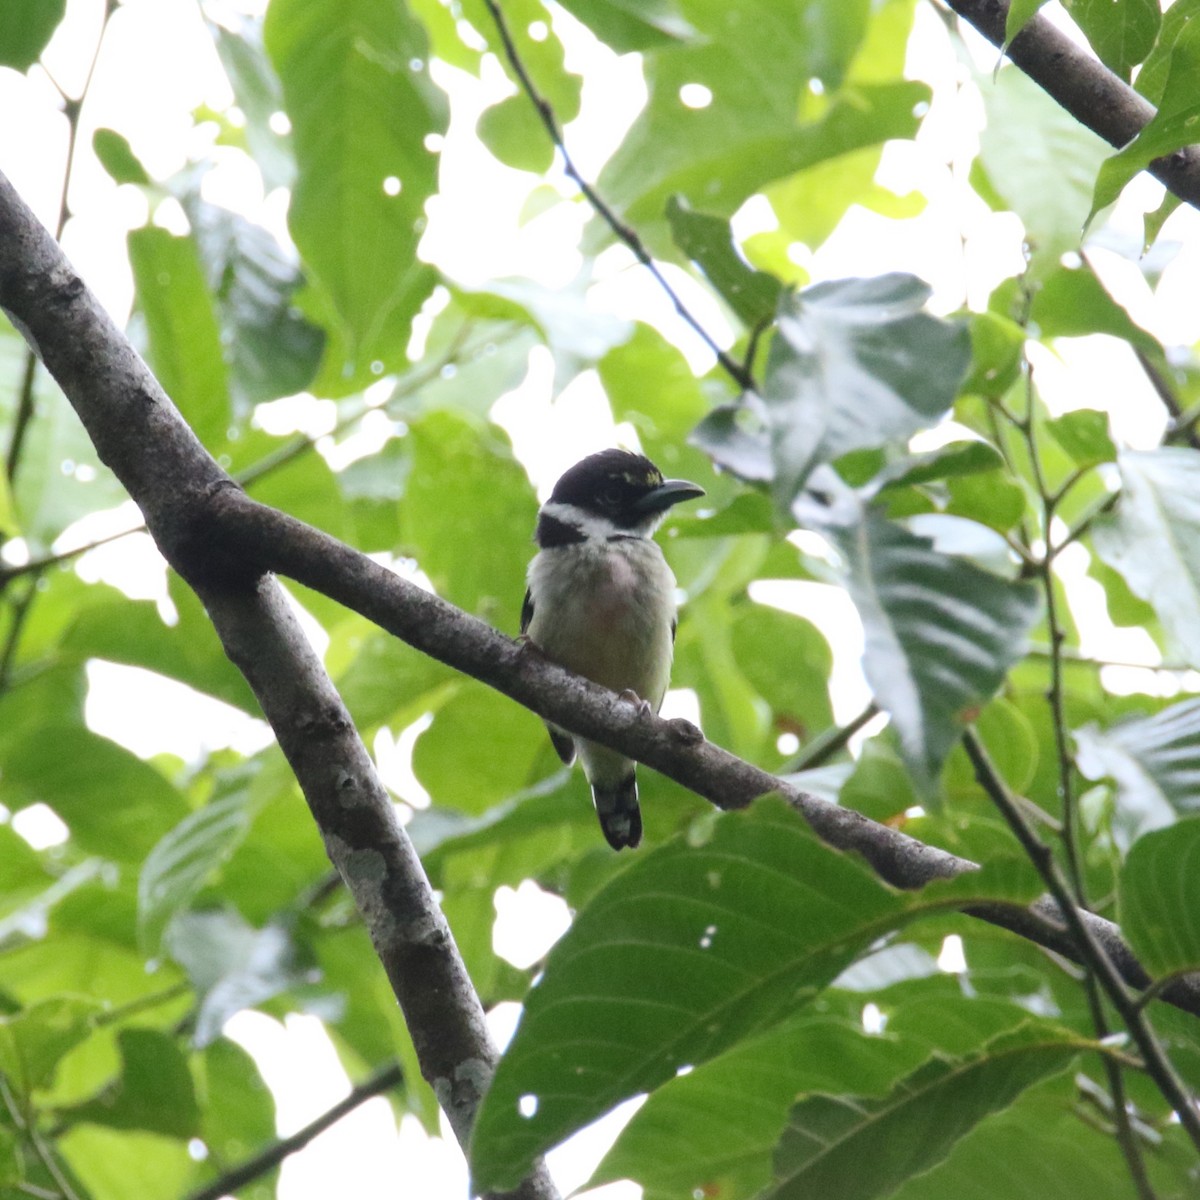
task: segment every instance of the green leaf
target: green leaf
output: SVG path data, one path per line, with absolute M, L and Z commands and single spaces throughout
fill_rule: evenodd
M 6 1077 L 21 1097 L 28 1099 L 34 1090 L 48 1086 L 61 1059 L 91 1036 L 100 1006 L 95 1000 L 78 997 L 61 996 L 36 1003 L 10 1016 L 0 1017 L 0 1074 Z
M 301 315 L 293 299 L 304 280 L 291 257 L 267 230 L 230 211 L 207 203 L 194 194 L 184 201 L 220 321 L 233 401 L 239 415 L 245 417 L 254 404 L 298 393 L 311 382 L 321 357 L 325 335 Z
M 100 127 L 93 133 L 93 149 L 101 164 L 117 184 L 147 185 L 152 182 L 148 172 L 134 153 L 127 138 L 117 131 Z
M 911 275 L 895 274 L 869 279 L 852 279 L 818 284 L 781 301 L 778 328 L 768 357 L 763 395 L 770 434 L 777 500 L 786 508 L 817 464 L 834 460 L 849 451 L 898 441 L 935 422 L 951 405 L 969 361 L 969 338 L 965 326 L 942 321 L 922 311 L 931 290 Z
M 524 585 L 524 573 L 532 552 L 531 539 L 536 520 L 537 502 L 524 471 L 515 460 L 505 435 L 494 426 L 482 428 L 450 412 L 433 412 L 410 426 L 408 437 L 412 452 L 412 467 L 401 509 L 401 536 L 407 551 L 413 554 L 440 594 L 464 609 L 486 615 L 495 625 L 516 634 Z
M 555 147 L 527 96 L 521 92 L 491 105 L 482 112 L 476 127 L 476 135 L 497 160 L 514 169 L 544 175 L 554 162 Z
M 1072 18 L 1077 22 L 1101 61 L 1125 81 L 1129 81 L 1132 68 L 1143 61 L 1154 45 L 1162 19 L 1158 0 L 1086 0 L 1073 0 L 1070 10 Z
M 1006 580 L 935 549 L 932 542 L 884 519 L 876 509 L 865 507 L 847 490 L 823 509 L 813 502 L 800 507 L 801 515 L 832 539 L 845 559 L 841 574 L 863 622 L 866 640 L 863 667 L 877 701 L 893 717 L 905 761 L 919 786 L 928 794 L 933 791 L 942 763 L 977 708 L 997 690 L 1009 667 L 1021 657 L 1023 641 L 1041 609 L 1035 586 Z
M 951 442 L 936 450 L 916 455 L 905 455 L 889 464 L 875 479 L 885 489 L 907 487 L 964 476 L 993 472 L 1004 463 L 998 451 L 988 443 L 970 440 Z
M 586 23 L 601 40 L 619 54 L 650 50 L 695 37 L 695 31 L 685 17 L 677 0 L 564 0 L 563 7 L 582 22 Z
M 132 600 L 116 590 L 97 583 L 89 589 L 92 602 L 76 608 L 77 614 L 58 643 L 61 653 L 83 660 L 97 658 L 145 669 L 176 680 L 257 717 L 262 713 L 245 679 L 228 660 L 198 599 L 174 574 L 168 580 L 169 593 L 178 617 L 173 625 L 164 624 L 153 602 Z
M 231 910 L 179 914 L 166 931 L 165 944 L 172 958 L 185 969 L 200 999 L 193 1037 L 195 1046 L 202 1049 L 217 1039 L 226 1021 L 236 1013 L 274 997 L 299 981 L 295 947 L 289 933 L 277 923 L 255 930 Z
M 1102 517 L 1093 528 L 1092 541 L 1100 557 L 1123 576 L 1133 593 L 1153 606 L 1174 651 L 1186 661 L 1200 666 L 1200 452 L 1187 448 L 1166 447 L 1155 451 L 1122 453 L 1118 460 L 1123 488 L 1115 512 Z
M 1005 40 L 1006 45 L 1012 41 L 1024 26 L 1039 10 L 1048 0 L 1011 0 L 1006 19 Z
M 429 78 L 427 36 L 404 6 L 367 0 L 277 0 L 267 12 L 266 45 L 281 79 L 299 172 L 293 192 L 288 225 L 305 261 L 340 321 L 346 361 L 328 361 L 322 380 L 343 390 L 403 364 L 412 319 L 432 287 L 436 274 L 417 257 L 417 244 L 424 226 L 424 203 L 436 188 L 437 156 L 425 146 L 426 137 L 446 131 L 448 103 Z
M 1162 358 L 1162 348 L 1152 336 L 1133 322 L 1126 310 L 1114 300 L 1090 267 L 1058 267 L 1045 277 L 1033 300 L 1031 315 L 1042 337 L 1080 337 L 1100 333 L 1106 333 L 1129 342 L 1135 348 Z
M 1168 218 L 1183 204 L 1183 200 L 1172 192 L 1166 191 L 1157 209 L 1152 212 L 1145 213 L 1143 217 L 1144 232 L 1143 237 L 1143 254 L 1147 253 L 1156 241 Z
M 834 5 L 805 0 L 783 21 L 772 0 L 751 0 L 735 9 L 683 0 L 682 11 L 698 35 L 691 43 L 646 56 L 645 73 L 650 95 L 647 104 L 599 178 L 600 192 L 645 234 L 649 223 L 660 221 L 668 195 L 679 193 L 706 211 L 729 217 L 747 196 L 770 181 L 890 137 L 911 137 L 918 123 L 912 109 L 929 94 L 921 87 L 894 83 L 894 71 L 880 84 L 873 78 L 845 82 L 868 27 L 871 9 L 863 0 Z M 699 85 L 712 95 L 712 102 L 691 108 L 682 99 L 688 85 Z M 763 70 L 768 62 L 787 62 L 787 71 Z M 821 94 L 816 97 L 807 85 L 812 78 L 821 82 Z
M 34 416 L 28 427 L 20 459 L 20 471 L 10 487 L 19 529 L 32 548 L 48 548 L 69 524 L 100 509 L 120 504 L 128 497 L 110 471 L 101 464 L 81 422 L 61 392 L 44 371 L 37 372 L 34 387 Z
M 187 1192 L 195 1167 L 186 1145 L 180 1140 L 146 1132 L 116 1131 L 93 1125 L 81 1125 L 69 1131 L 57 1143 L 73 1173 L 81 1182 L 90 1200 L 127 1200 L 132 1195 L 143 1200 L 173 1200 Z
M 749 266 L 739 253 L 728 220 L 693 210 L 680 196 L 671 196 L 666 211 L 673 238 L 679 249 L 699 266 L 709 281 L 745 325 L 752 330 L 764 325 L 773 317 L 781 290 L 781 282 L 770 275 Z
M 1129 144 L 1103 163 L 1097 176 L 1088 221 L 1092 220 L 1099 211 L 1115 201 L 1127 183 L 1155 159 L 1169 154 L 1197 141 L 1197 124 L 1200 120 L 1200 101 L 1195 90 L 1195 80 L 1200 69 L 1200 23 L 1190 21 L 1180 30 L 1172 47 L 1166 78 L 1156 113 Z
M 1015 1005 L 976 995 L 962 995 L 956 982 L 940 972 L 890 991 L 873 991 L 872 1002 L 887 1018 L 884 1034 L 866 1034 L 861 1019 L 862 998 L 835 990 L 872 960 L 857 962 L 823 998 L 827 1014 L 801 1016 L 759 1036 L 741 1042 L 714 1059 L 656 1089 L 629 1122 L 589 1182 L 591 1186 L 624 1178 L 635 1179 L 660 1200 L 693 1200 L 697 1191 L 733 1200 L 757 1196 L 771 1180 L 771 1157 L 795 1101 L 802 1096 L 823 1093 L 883 1098 L 932 1054 L 955 1059 L 979 1053 L 984 1043 L 1029 1021 L 1029 1012 Z M 840 1005 L 850 1008 L 847 1018 L 835 1015 Z
M 290 187 L 294 181 L 296 170 L 288 138 L 271 127 L 284 106 L 281 86 L 267 56 L 263 42 L 262 18 L 253 18 L 228 10 L 222 10 L 222 25 L 209 21 L 208 26 L 237 104 L 245 118 L 244 134 L 247 150 L 262 174 L 265 190 L 269 192 L 277 187 Z
M 527 712 L 493 690 L 475 681 L 468 681 L 437 712 L 430 728 L 417 740 L 413 755 L 413 770 L 435 802 L 476 816 L 525 787 L 531 780 L 535 763 L 541 756 L 544 732 Z
M 1090 467 L 1105 462 L 1115 461 L 1117 453 L 1109 432 L 1108 417 L 1106 413 L 1089 409 L 1079 409 L 1046 421 L 1045 428 L 1078 467 Z
M 1103 1125 L 1081 1118 L 1079 1089 L 1069 1076 L 1060 1076 L 1028 1090 L 1016 1104 L 976 1125 L 952 1150 L 945 1162 L 908 1181 L 894 1194 L 895 1200 L 962 1200 L 982 1187 L 988 1200 L 1042 1200 L 1049 1196 L 1085 1196 L 1092 1200 L 1130 1200 L 1129 1168 L 1113 1136 Z M 1169 1157 L 1158 1153 L 1146 1155 L 1153 1176 L 1155 1164 Z
M 1117 788 L 1116 831 L 1126 847 L 1145 831 L 1175 822 L 1176 816 L 1200 811 L 1200 796 L 1196 787 L 1200 772 L 1200 700 L 1192 699 L 1172 705 L 1151 716 L 1130 718 L 1103 730 L 1091 723 L 1075 731 L 1080 770 L 1091 779 L 1113 778 Z
M 139 940 L 147 956 L 156 953 L 164 930 L 172 918 L 189 904 L 212 874 L 228 859 L 247 834 L 255 815 L 245 791 L 238 789 L 213 801 L 186 817 L 159 841 L 142 864 L 138 881 L 138 926 Z
M 924 1057 L 925 1048 L 915 1042 L 866 1035 L 859 1021 L 855 1026 L 826 1017 L 808 1017 L 739 1044 L 710 1062 L 657 1088 L 634 1116 L 588 1182 L 591 1187 L 625 1178 L 641 1182 L 649 1195 L 676 1200 L 691 1200 L 698 1193 L 724 1197 L 754 1196 L 771 1181 L 771 1151 L 781 1135 L 789 1109 L 799 1094 L 840 1089 L 856 1095 L 883 1095 Z
M 815 625 L 801 617 L 755 602 L 736 607 L 730 629 L 733 658 L 757 693 L 769 704 L 772 716 L 770 734 L 772 740 L 783 732 L 795 733 L 803 742 L 834 723 L 827 684 L 832 666 L 832 653 L 827 639 Z M 770 745 L 766 757 L 772 762 L 779 761 L 777 751 Z
M 988 186 L 1022 221 L 1033 256 L 1034 278 L 1057 266 L 1062 254 L 1079 246 L 1097 171 L 1110 147 L 1088 130 L 1015 66 L 1002 69 L 994 81 L 981 83 L 988 123 L 981 136 L 977 170 L 984 172 Z M 1021 5 L 1010 7 L 1010 23 Z M 1028 136 L 1030 128 L 1039 131 L 1035 139 Z M 1054 187 L 1045 186 L 1047 179 L 1054 179 Z
M 49 805 L 68 826 L 77 847 L 110 859 L 139 862 L 163 833 L 188 813 L 183 797 L 160 772 L 119 745 L 76 725 L 53 724 L 42 727 L 37 737 L 4 744 L 0 756 L 8 804 L 19 806 L 40 801 Z
M 798 1200 L 802 1197 L 836 1194 L 841 1200 L 888 1196 L 904 1182 L 944 1160 L 956 1142 L 983 1119 L 1008 1107 L 1026 1088 L 1065 1069 L 1087 1044 L 1069 1031 L 1033 1021 L 1028 1026 L 998 1037 L 977 1055 L 958 1060 L 934 1058 L 914 1072 L 883 1099 L 830 1095 L 803 1100 L 794 1108 L 776 1154 L 777 1185 L 764 1194 L 772 1200 Z
M 221 1036 L 192 1058 L 202 1117 L 202 1138 L 210 1153 L 211 1178 L 217 1178 L 222 1163 L 243 1161 L 276 1136 L 276 1112 L 274 1099 L 250 1054 L 230 1039 Z
M 656 1087 L 686 1066 L 697 1064 L 795 1010 L 836 975 L 860 949 L 899 918 L 906 904 L 860 865 L 818 843 L 802 820 L 778 803 L 759 803 L 751 812 L 718 816 L 710 842 L 696 847 L 678 839 L 640 857 L 589 902 L 548 958 L 543 978 L 529 994 L 518 1032 L 501 1062 L 478 1115 L 471 1146 L 473 1184 L 479 1190 L 514 1186 L 535 1156 L 630 1095 Z
M 1200 825 L 1200 821 L 1191 819 L 1145 834 L 1132 845 L 1121 872 L 1119 900 L 1120 926 L 1143 967 L 1155 978 L 1200 968 Z
M 65 14 L 66 0 L 5 0 L 3 18 L 0 22 L 0 64 L 24 73 L 37 62 Z
M 736 64 L 725 39 L 697 50 L 658 56 L 650 70 L 651 101 L 600 175 L 598 189 L 623 217 L 645 231 L 662 215 L 669 195 L 678 194 L 707 211 L 730 217 L 750 194 L 769 183 L 860 148 L 913 137 L 920 123 L 913 110 L 930 98 L 927 86 L 911 82 L 853 85 L 836 94 L 811 122 L 796 123 L 791 116 L 801 105 L 795 81 L 842 69 L 832 62 L 810 72 L 800 63 L 811 55 L 799 51 L 792 73 L 762 71 L 761 62 L 779 60 L 780 46 L 771 47 L 758 62 Z M 708 86 L 720 100 L 699 111 L 679 103 L 679 89 L 694 82 Z M 759 26 L 761 36 L 779 28 L 778 20 L 742 13 L 743 27 Z M 787 22 L 787 38 L 804 36 L 802 19 Z M 731 94 L 731 72 L 740 76 Z M 847 13 L 860 5 L 836 6 Z
M 971 314 L 969 321 L 972 357 L 969 372 L 961 387 L 961 392 L 999 399 L 1006 393 L 1018 377 L 1022 367 L 1026 330 L 1014 321 L 991 312 Z
M 1136 90 L 1156 107 L 1160 103 L 1169 75 L 1172 53 L 1179 36 L 1200 9 L 1197 0 L 1177 0 L 1161 14 L 1161 22 L 1154 46 L 1142 65 L 1134 85 Z
M 87 859 L 71 868 L 46 886 L 49 875 L 40 865 L 38 857 L 24 840 L 7 826 L 0 826 L 0 861 L 4 861 L 6 892 L 0 895 L 0 912 L 12 908 L 0 918 L 0 947 L 21 938 L 45 937 L 49 916 L 58 905 L 95 880 L 101 873 L 101 863 L 95 859 Z M 25 888 L 32 884 L 38 888 L 32 895 L 26 895 Z
M 161 228 L 148 226 L 129 233 L 128 246 L 139 308 L 145 320 L 149 361 L 163 387 L 201 441 L 210 448 L 224 444 L 231 419 L 228 375 L 222 354 L 221 334 L 202 268 L 196 241 L 191 236 L 178 237 Z
M 121 1073 L 116 1081 L 95 1098 L 67 1109 L 62 1115 L 70 1124 L 87 1123 L 125 1130 L 143 1130 L 177 1138 L 188 1138 L 200 1133 L 200 1113 L 187 1061 L 174 1036 L 153 1030 L 129 1028 L 118 1031 L 117 1038 L 121 1059 Z

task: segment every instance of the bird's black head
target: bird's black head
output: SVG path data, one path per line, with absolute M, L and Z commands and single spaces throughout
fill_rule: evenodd
M 566 471 L 556 483 L 547 506 L 554 516 L 561 517 L 574 512 L 606 522 L 616 529 L 650 533 L 667 510 L 676 503 L 703 495 L 705 490 L 695 484 L 681 480 L 665 480 L 660 470 L 646 456 L 619 449 L 609 449 L 588 456 Z

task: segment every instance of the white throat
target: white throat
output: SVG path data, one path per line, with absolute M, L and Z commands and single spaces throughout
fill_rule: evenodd
M 631 528 L 618 525 L 605 516 L 587 511 L 573 504 L 549 501 L 540 508 L 546 516 L 577 529 L 589 541 L 606 541 L 612 538 L 649 538 L 661 522 L 664 514 L 658 513 L 652 514 L 638 525 Z

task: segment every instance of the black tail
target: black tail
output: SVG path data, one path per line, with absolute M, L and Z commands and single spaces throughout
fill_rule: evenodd
M 638 800 L 636 777 L 632 773 L 613 788 L 592 787 L 593 798 L 602 831 L 609 844 L 614 850 L 638 847 L 642 837 L 642 823 Z

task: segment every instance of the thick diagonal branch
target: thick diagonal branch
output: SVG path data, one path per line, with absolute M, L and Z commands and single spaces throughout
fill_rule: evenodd
M 1155 114 L 1155 107 L 1041 14 L 1030 19 L 1006 50 L 1009 59 L 1074 117 L 1117 149 L 1129 144 Z M 1200 207 L 1200 147 L 1192 146 L 1152 162 L 1148 170 L 1176 196 L 1195 207 Z M 1009 5 L 1007 0 L 943 0 L 952 9 L 998 48 L 1003 48 Z
M 202 446 L 155 379 L 10 184 L 0 174 L 0 304 L 34 348 L 77 412 L 101 457 L 137 503 L 160 550 L 200 596 L 228 654 L 248 680 L 300 784 L 333 861 L 352 893 L 404 1013 L 424 1076 L 435 1091 L 461 1144 L 466 1147 L 477 1106 L 499 1055 L 486 1026 L 484 1012 L 422 866 L 342 702 L 299 625 L 280 587 L 208 518 L 214 493 L 236 487 Z M 558 1195 L 542 1166 L 513 1193 L 529 1200 L 551 1200 Z

